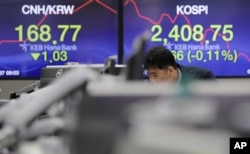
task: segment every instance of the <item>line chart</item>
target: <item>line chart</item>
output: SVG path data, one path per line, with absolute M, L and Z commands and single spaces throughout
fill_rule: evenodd
M 192 27 L 192 25 L 189 19 L 186 15 L 175 15 L 175 16 L 173 19 L 169 14 L 165 13 L 161 14 L 159 19 L 156 21 L 155 21 L 152 19 L 146 16 L 142 15 L 136 2 L 134 1 L 136 0 L 126 0 L 125 5 L 125 6 L 129 4 L 129 1 L 133 5 L 136 12 L 138 16 L 139 17 L 148 21 L 153 24 L 161 24 L 162 21 L 164 17 L 167 17 L 172 24 L 175 23 L 178 17 L 183 17 L 187 23 L 188 25 Z M 201 44 L 204 44 L 204 42 L 208 32 L 214 32 L 214 30 L 210 28 L 206 29 L 204 34 L 204 38 L 201 42 Z M 238 57 L 242 56 L 242 57 L 246 58 L 246 60 L 250 62 L 250 58 L 246 53 L 240 52 L 238 55 Z M 225 42 L 228 50 L 230 50 L 230 47 L 229 42 Z M 218 36 L 222 37 L 223 35 L 224 34 L 218 33 Z
M 155 20 L 149 17 L 142 14 L 135 0 L 127 0 L 124 2 L 124 6 L 126 6 L 131 3 L 133 6 L 136 12 L 136 14 L 138 17 L 143 19 L 153 24 L 161 24 L 164 18 L 167 18 L 173 25 L 179 17 L 181 17 L 186 21 L 188 25 L 192 27 L 192 24 L 189 18 L 185 15 L 176 15 L 173 17 L 169 16 L 171 15 L 167 13 L 163 13 L 160 15 L 158 20 Z M 101 0 L 88 0 L 76 8 L 74 9 L 73 13 L 77 13 L 79 11 L 83 9 L 92 3 L 96 3 L 115 14 L 117 14 L 117 10 L 109 6 L 104 2 Z M 14 40 L 0 40 L 0 45 L 4 43 L 15 43 L 26 42 L 28 41 L 27 37 L 24 41 Z M 206 36 L 210 32 L 214 33 L 214 29 L 208 28 L 206 28 L 204 34 L 204 39 L 199 43 L 204 44 Z M 239 52 L 238 55 L 238 57 L 242 57 L 246 59 L 249 63 L 250 62 L 250 58 L 247 54 L 243 52 Z M 49 15 L 44 15 L 41 20 L 37 23 L 37 26 L 39 26 L 45 21 L 48 16 Z M 230 46 L 229 42 L 225 42 L 227 49 L 230 50 Z M 218 36 L 222 37 L 223 35 L 224 34 L 218 33 Z

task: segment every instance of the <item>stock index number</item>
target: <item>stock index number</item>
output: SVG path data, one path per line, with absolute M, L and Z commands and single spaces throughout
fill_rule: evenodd
M 181 26 L 179 25 L 174 25 L 171 29 L 167 35 L 168 37 L 166 38 L 174 39 L 176 42 L 180 40 L 184 42 L 188 42 L 192 40 L 198 42 L 204 40 L 205 35 L 206 31 L 203 27 L 202 25 L 198 24 L 191 26 L 187 24 Z M 216 41 L 219 35 L 222 35 L 222 39 L 227 42 L 231 42 L 234 37 L 233 29 L 233 25 L 229 24 L 221 25 L 217 24 L 213 24 L 212 26 L 211 24 L 209 29 L 213 31 L 212 40 L 212 41 Z M 162 26 L 160 25 L 153 25 L 151 29 L 151 32 L 153 32 L 153 35 L 151 39 L 152 42 L 161 42 L 165 39 L 161 37 L 163 30 Z

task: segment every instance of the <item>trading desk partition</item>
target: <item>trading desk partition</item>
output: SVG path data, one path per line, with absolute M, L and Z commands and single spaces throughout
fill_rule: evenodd
M 193 153 L 207 153 L 216 154 L 229 153 L 229 137 L 243 137 L 250 133 L 250 129 L 247 125 L 247 117 L 242 115 L 249 115 L 247 109 L 250 106 L 249 101 L 250 96 L 246 89 L 240 88 L 240 85 L 236 86 L 230 83 L 222 86 L 208 82 L 202 83 L 195 83 L 186 89 L 178 88 L 173 85 L 162 84 L 158 85 L 153 85 L 147 82 L 118 82 L 115 84 L 108 83 L 108 89 L 106 83 L 89 83 L 87 93 L 85 93 L 77 109 L 77 120 L 74 132 L 74 138 L 71 144 L 73 150 L 72 154 L 85 153 L 92 153 L 99 154 L 103 153 L 118 154 L 131 154 L 135 153 L 140 154 L 153 154 L 174 153 L 178 154 Z M 235 90 L 228 87 L 235 86 Z M 101 146 L 103 148 L 95 148 Z

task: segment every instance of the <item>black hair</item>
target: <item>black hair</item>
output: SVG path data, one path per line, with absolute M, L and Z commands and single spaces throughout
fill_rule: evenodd
M 145 57 L 144 65 L 144 69 L 153 68 L 155 67 L 161 69 L 165 68 L 169 66 L 171 66 L 175 68 L 175 69 L 177 68 L 177 64 L 173 55 L 170 50 L 166 48 L 163 46 L 156 46 L 149 49 L 149 50 Z

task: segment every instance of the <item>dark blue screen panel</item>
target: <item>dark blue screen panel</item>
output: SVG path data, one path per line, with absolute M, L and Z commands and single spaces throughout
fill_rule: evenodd
M 181 64 L 198 66 L 210 69 L 214 72 L 216 76 L 225 77 L 246 77 L 250 75 L 250 37 L 249 33 L 250 21 L 250 13 L 249 4 L 247 1 L 225 0 L 210 1 L 208 0 L 125 0 L 124 8 L 125 12 L 124 19 L 125 26 L 124 40 L 125 38 L 124 49 L 126 58 L 131 52 L 132 42 L 135 36 L 145 31 L 150 31 L 152 36 L 149 42 L 148 48 L 158 45 L 164 45 L 172 51 L 177 61 Z
M 49 65 L 62 65 L 68 62 L 75 62 L 88 64 L 97 63 L 104 63 L 109 56 L 117 54 L 117 1 L 109 0 L 34 0 L 1 0 L 0 5 L 0 78 L 5 79 L 14 78 L 19 79 L 36 78 L 40 78 L 41 67 Z

